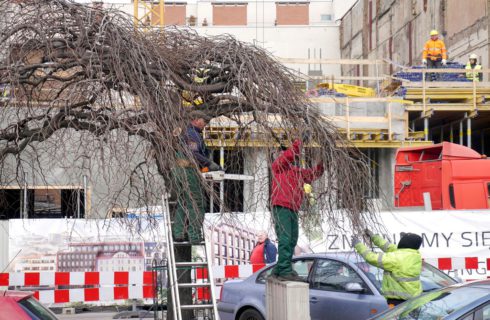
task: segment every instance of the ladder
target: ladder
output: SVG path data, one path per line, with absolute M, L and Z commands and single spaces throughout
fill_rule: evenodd
M 169 194 L 165 193 L 162 197 L 165 223 L 164 224 L 164 231 L 166 238 L 166 243 L 168 255 L 167 262 L 169 273 L 168 286 L 171 291 L 173 314 L 173 320 L 184 320 L 182 317 L 182 310 L 187 310 L 202 311 L 206 316 L 195 319 L 210 320 L 219 320 L 216 299 L 214 290 L 215 286 L 212 268 L 212 264 L 211 251 L 206 240 L 198 245 L 203 247 L 205 252 L 205 260 L 198 262 L 191 261 L 181 262 L 176 262 L 175 257 L 174 246 L 186 246 L 197 245 L 189 242 L 174 242 L 173 240 L 169 206 Z M 191 288 L 195 289 L 196 297 L 199 288 L 208 288 L 210 299 L 207 304 L 198 304 L 182 305 L 180 299 L 179 288 Z M 190 283 L 180 283 L 177 274 L 177 268 L 207 269 L 207 272 L 202 272 L 207 279 L 207 282 L 199 283 L 192 282 Z

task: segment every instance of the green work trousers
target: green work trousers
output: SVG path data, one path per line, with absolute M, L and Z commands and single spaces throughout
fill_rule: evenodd
M 183 240 L 187 235 L 190 242 L 195 243 L 203 241 L 202 231 L 205 212 L 205 201 L 198 170 L 192 167 L 178 167 L 173 169 L 173 174 L 175 189 L 177 197 L 177 206 L 174 218 L 173 226 L 172 230 L 174 239 Z
M 278 251 L 279 255 L 277 263 L 274 269 L 273 274 L 280 276 L 291 275 L 293 271 L 291 262 L 298 239 L 298 217 L 297 213 L 287 208 L 279 206 L 273 206 L 273 217 L 275 230 L 278 240 Z

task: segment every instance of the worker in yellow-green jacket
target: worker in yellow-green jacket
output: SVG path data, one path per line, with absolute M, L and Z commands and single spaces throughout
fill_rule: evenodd
M 373 252 L 355 236 L 352 237 L 352 244 L 355 249 L 368 263 L 384 270 L 382 285 L 382 292 L 390 305 L 397 305 L 422 293 L 422 285 L 420 280 L 420 276 L 422 268 L 422 258 L 419 249 L 422 243 L 422 238 L 418 235 L 410 233 L 403 233 L 397 246 L 384 239 L 380 235 L 374 234 L 369 230 L 364 231 L 370 238 L 374 245 L 380 248 L 383 252 Z

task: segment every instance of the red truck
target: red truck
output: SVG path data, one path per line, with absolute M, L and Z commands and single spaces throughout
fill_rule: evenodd
M 394 181 L 395 207 L 411 207 L 424 206 L 424 193 L 429 193 L 432 210 L 479 209 L 490 209 L 490 160 L 470 148 L 460 145 L 447 142 L 434 145 L 425 147 L 414 147 L 400 148 L 396 154 Z

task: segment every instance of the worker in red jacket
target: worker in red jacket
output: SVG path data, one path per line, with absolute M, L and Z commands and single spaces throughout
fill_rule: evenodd
M 301 206 L 304 196 L 304 184 L 309 184 L 320 177 L 324 171 L 323 163 L 320 161 L 314 168 L 306 169 L 300 167 L 299 163 L 302 144 L 301 140 L 297 139 L 290 148 L 285 151 L 273 162 L 272 167 L 273 178 L 272 181 L 272 207 L 273 219 L 278 240 L 278 250 L 279 254 L 278 261 L 271 275 L 282 281 L 305 281 L 292 270 L 291 261 L 298 238 L 298 212 Z

